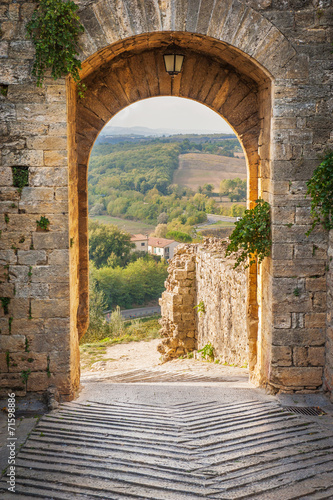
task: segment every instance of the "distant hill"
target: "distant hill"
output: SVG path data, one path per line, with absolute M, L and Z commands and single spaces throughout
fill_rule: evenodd
M 173 173 L 173 183 L 196 190 L 205 183 L 214 184 L 214 191 L 218 192 L 221 179 L 229 179 L 238 177 L 243 180 L 247 179 L 246 164 L 245 159 L 229 157 L 211 154 L 195 153 L 187 153 L 179 156 L 179 168 Z
M 107 136 L 116 136 L 129 137 L 133 136 L 140 137 L 157 137 L 168 136 L 181 135 L 185 136 L 192 135 L 214 135 L 230 137 L 235 137 L 235 134 L 225 134 L 218 131 L 194 130 L 187 130 L 163 128 L 152 129 L 147 127 L 136 126 L 132 127 L 124 127 L 110 126 L 106 125 L 104 129 L 101 131 L 100 136 L 106 137 Z

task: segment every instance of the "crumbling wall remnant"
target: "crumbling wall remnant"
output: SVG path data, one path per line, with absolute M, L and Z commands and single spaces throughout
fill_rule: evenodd
M 214 238 L 206 238 L 202 244 L 184 245 L 177 247 L 175 257 L 170 261 L 169 274 L 166 284 L 166 290 L 163 294 L 160 302 L 162 311 L 161 333 L 164 338 L 159 347 L 164 359 L 168 360 L 188 353 L 201 348 L 210 342 L 213 346 L 215 355 L 222 363 L 233 364 L 243 366 L 247 364 L 248 356 L 248 347 L 246 321 L 246 273 L 243 266 L 233 269 L 235 261 L 232 257 L 225 257 L 225 252 L 227 241 Z

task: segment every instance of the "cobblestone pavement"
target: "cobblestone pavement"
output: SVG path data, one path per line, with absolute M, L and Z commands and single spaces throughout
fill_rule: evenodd
M 5 477 L 0 484 L 0 497 L 6 499 L 26 499 L 33 498 L 56 499 L 152 499 L 156 500 L 233 499 L 253 498 L 265 500 L 310 499 L 333 499 L 333 429 L 331 416 L 300 416 L 285 410 L 278 399 L 239 381 L 216 382 L 216 378 L 193 382 L 179 376 L 176 383 L 167 378 L 160 382 L 136 383 L 87 382 L 77 401 L 64 404 L 42 417 L 19 452 L 16 463 L 16 490 L 14 494 L 8 492 Z M 314 404 L 318 399 L 287 396 L 287 404 Z M 330 413 L 332 406 L 319 399 Z

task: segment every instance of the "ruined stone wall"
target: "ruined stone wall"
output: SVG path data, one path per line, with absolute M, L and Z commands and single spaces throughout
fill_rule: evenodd
M 232 257 L 224 258 L 227 241 L 214 238 L 206 238 L 203 244 L 182 245 L 177 248 L 175 257 L 170 261 L 169 274 L 161 301 L 161 334 L 165 337 L 159 347 L 159 351 L 163 354 L 165 360 L 174 358 L 191 352 L 195 349 L 200 349 L 210 342 L 214 348 L 214 354 L 221 362 L 241 366 L 247 365 L 248 359 L 248 349 L 246 319 L 247 287 L 245 270 L 243 266 L 233 269 L 235 261 Z M 194 308 L 200 303 L 203 304 L 204 312 Z
M 247 315 L 247 284 L 246 273 L 243 264 L 234 269 L 235 258 L 225 257 L 226 241 L 210 238 L 204 244 L 198 246 L 196 258 L 196 280 L 197 304 L 203 301 L 205 310 L 205 314 L 198 314 L 197 328 L 198 332 L 198 350 L 210 342 L 214 346 L 215 355 L 222 363 L 233 364 L 240 366 L 247 366 L 249 357 L 247 327 L 246 321 Z
M 164 338 L 158 348 L 162 355 L 164 360 L 168 360 L 188 353 L 197 348 L 197 317 L 194 307 L 196 304 L 196 278 L 195 274 L 196 266 L 196 245 L 183 244 L 176 247 L 174 256 L 170 261 L 168 269 L 169 274 L 165 284 L 166 290 L 162 295 L 160 301 L 162 317 L 160 323 L 162 327 L 160 333 Z

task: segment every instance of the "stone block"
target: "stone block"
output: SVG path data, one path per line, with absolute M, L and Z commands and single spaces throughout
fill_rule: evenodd
M 324 313 L 320 313 L 315 312 L 311 313 L 306 313 L 305 316 L 305 327 L 308 328 L 321 328 L 326 326 L 326 314 Z
M 35 167 L 30 170 L 36 170 L 36 167 L 42 167 L 43 163 L 43 152 L 35 150 L 25 150 L 21 151 L 16 152 L 12 151 L 7 154 L 3 154 L 3 165 L 8 167 L 15 166 L 24 166 Z
M 47 255 L 45 250 L 28 250 L 26 251 L 18 250 L 17 254 L 18 264 L 23 265 L 33 266 L 38 265 L 45 265 L 47 262 Z
M 30 371 L 38 371 L 47 369 L 47 353 L 22 352 L 23 353 L 10 353 L 9 372 L 17 372 L 26 371 L 30 369 Z
M 0 317 L 0 335 L 8 335 L 9 333 L 9 318 L 7 317 Z M 13 330 L 14 329 L 11 329 L 11 333 L 14 333 Z
M 35 250 L 43 250 L 64 249 L 69 247 L 68 234 L 67 232 L 36 232 L 32 234 L 33 240 L 33 246 Z
M 29 313 L 29 306 L 30 304 L 28 299 L 20 298 L 16 298 L 16 297 L 12 299 L 11 299 L 10 303 L 8 307 L 9 311 L 9 317 L 11 317 L 14 319 L 19 319 L 23 318 L 28 319 Z
M 15 396 L 26 396 L 26 386 L 22 379 L 21 374 L 15 373 L 3 373 L 0 379 L 0 397 L 7 398 L 9 392 L 15 392 Z
M 180 269 L 175 269 L 173 275 L 174 275 L 174 279 L 179 280 L 186 280 L 187 276 L 188 276 L 188 272 L 186 270 Z
M 61 151 L 57 150 L 58 151 L 45 151 L 44 154 L 44 165 L 48 167 L 66 167 L 68 163 L 68 158 L 67 151 L 65 150 Z
M 272 336 L 272 342 L 274 345 L 285 346 L 323 346 L 325 343 L 325 328 L 301 328 L 297 328 L 283 329 L 273 329 Z
M 272 346 L 271 355 L 271 361 L 273 365 L 282 366 L 291 366 L 292 364 L 292 351 L 291 347 L 281 346 Z
M 46 283 L 28 283 L 30 284 L 24 283 L 23 284 L 17 283 L 15 289 L 16 287 L 16 298 L 36 298 L 41 299 L 49 297 L 49 285 Z
M 313 276 L 324 276 L 326 269 L 326 265 L 325 261 L 321 261 L 317 262 L 309 259 L 303 259 L 305 260 L 293 261 L 277 261 L 273 262 L 273 270 L 274 276 L 279 277 L 291 277 L 293 276 L 301 278 L 304 277 L 309 278 Z
M 54 198 L 54 189 L 52 188 L 36 187 L 24 187 L 22 191 L 21 197 L 21 201 L 24 202 L 47 201 L 52 201 Z
M 14 250 L 1 250 L 0 253 L 0 264 L 3 265 L 12 264 L 16 264 L 17 260 L 17 256 Z
M 308 348 L 306 347 L 294 347 L 293 350 L 293 357 L 294 365 L 299 366 L 308 366 Z
M 292 314 L 288 313 L 280 314 L 275 314 L 273 318 L 274 327 L 280 329 L 287 329 L 291 327 L 291 315 Z
M 309 347 L 308 352 L 308 361 L 309 365 L 314 366 L 325 366 L 325 348 L 323 347 Z
M 10 353 L 19 352 L 24 352 L 25 346 L 25 338 L 27 338 L 23 335 L 15 335 L 11 334 L 13 335 L 7 335 L 2 337 L 1 342 L 1 347 L 4 352 L 9 351 Z
M 64 282 L 69 283 L 69 267 L 66 261 L 61 265 L 52 265 L 38 266 L 34 266 L 31 277 L 31 282 L 44 283 L 55 283 Z
M 31 299 L 31 314 L 33 319 L 46 318 L 51 318 L 49 317 L 58 318 L 64 318 L 69 317 L 69 301 L 65 299 Z
M 14 298 L 15 294 L 15 289 L 14 284 L 10 283 L 0 283 L 0 297 L 4 297 L 9 298 L 12 300 Z
M 29 376 L 27 382 L 27 391 L 30 392 L 39 392 L 43 391 L 44 392 L 49 386 L 54 385 L 54 378 L 52 375 L 48 377 L 48 373 L 45 371 L 40 372 L 36 371 L 38 372 L 32 372 Z M 58 389 L 59 391 L 59 386 Z
M 9 268 L 8 272 L 9 276 L 9 281 L 12 283 L 18 283 L 27 282 L 28 280 L 29 267 L 28 266 L 18 265 L 10 265 Z
M 29 337 L 29 348 L 33 351 L 38 351 L 31 343 L 31 336 L 38 336 L 43 333 L 45 329 L 43 320 L 36 320 L 24 318 L 25 319 L 13 319 L 11 327 L 12 335 L 16 335 L 23 334 Z M 41 350 L 45 352 L 48 349 Z
M 70 290 L 69 286 L 67 282 L 63 283 L 52 283 L 48 284 L 48 296 L 50 299 L 57 298 L 69 299 L 70 295 Z
M 0 167 L 0 171 L 1 185 L 4 186 L 11 186 L 13 182 L 12 175 L 12 169 L 9 167 Z
M 322 381 L 323 369 L 319 367 L 273 367 L 270 376 L 269 382 L 276 386 L 283 387 L 296 387 L 301 388 L 307 386 L 319 387 L 322 385 Z
M 68 185 L 68 173 L 67 168 L 60 167 L 56 167 L 46 166 L 48 167 L 30 168 L 29 173 L 29 178 L 30 186 L 35 187 L 63 187 Z
M 27 139 L 27 145 L 28 149 L 33 149 L 46 151 L 53 150 L 65 150 L 67 147 L 67 137 L 45 136 L 39 136 Z
M 309 291 L 326 291 L 326 279 L 323 275 L 322 277 L 314 276 L 315 277 L 310 277 L 306 279 L 306 290 Z

